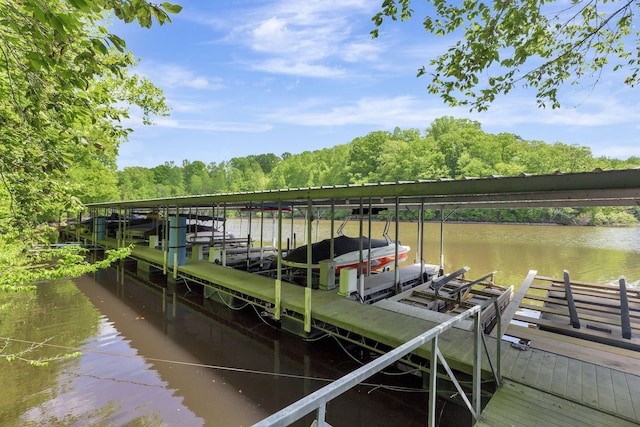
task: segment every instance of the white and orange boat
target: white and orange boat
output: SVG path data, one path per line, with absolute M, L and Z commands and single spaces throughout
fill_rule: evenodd
M 407 260 L 410 247 L 394 242 L 387 236 L 383 239 L 370 239 L 363 236 L 361 245 L 359 237 L 349 237 L 343 235 L 333 238 L 334 253 L 333 262 L 337 273 L 344 268 L 351 268 L 358 269 L 362 272 L 383 270 L 393 266 L 396 262 L 401 263 Z M 314 268 L 319 268 L 320 261 L 330 260 L 332 239 L 326 239 L 311 245 L 311 263 Z M 283 259 L 283 264 L 287 266 L 302 268 L 307 266 L 307 245 L 289 251 Z

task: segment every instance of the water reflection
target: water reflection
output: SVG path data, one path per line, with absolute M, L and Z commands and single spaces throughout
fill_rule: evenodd
M 251 308 L 236 312 L 218 303 L 206 303 L 206 313 L 179 304 L 175 320 L 163 312 L 160 295 L 145 287 L 126 281 L 124 286 L 113 285 L 111 272 L 102 272 L 101 287 L 85 282 L 77 284 L 94 304 L 102 301 L 101 311 L 112 320 L 120 333 L 138 350 L 182 400 L 183 404 L 204 420 L 207 425 L 228 426 L 250 425 L 359 366 L 336 342 L 329 338 L 314 342 L 304 342 L 296 337 L 273 328 L 262 321 Z M 329 405 L 329 420 L 334 425 L 392 425 L 401 420 L 408 426 L 423 425 L 426 419 L 426 396 L 418 377 L 408 378 L 375 379 L 373 384 L 388 383 L 409 388 L 413 393 L 391 391 L 364 385 L 349 392 Z M 124 310 L 110 298 L 119 299 L 128 307 Z M 310 425 L 313 417 L 308 417 L 298 425 Z M 144 324 L 153 326 L 153 330 L 142 329 Z M 463 414 L 461 420 L 468 419 L 468 415 Z M 194 300 L 202 302 L 196 294 Z
M 3 426 L 44 425 L 122 425 L 143 426 L 176 425 L 247 426 L 259 420 L 359 366 L 357 350 L 348 355 L 331 337 L 308 343 L 265 324 L 251 311 L 236 312 L 217 304 L 209 304 L 206 314 L 179 304 L 175 320 L 162 310 L 161 293 L 126 279 L 124 285 L 116 285 L 114 270 L 102 271 L 95 279 L 83 278 L 73 283 L 43 285 L 37 294 L 27 295 L 18 303 L 24 309 L 14 315 L 18 322 L 4 316 L 1 325 L 3 336 L 39 340 L 55 335 L 54 344 L 64 347 L 82 348 L 81 358 L 51 364 L 45 368 L 35 368 L 24 364 L 1 361 L 0 382 L 16 385 L 0 391 L 0 422 Z M 381 375 L 342 396 L 328 405 L 328 420 L 334 425 L 393 425 L 420 426 L 426 422 L 426 396 L 420 378 L 405 375 L 389 377 Z M 469 425 L 468 412 L 450 403 L 438 408 L 444 420 L 441 425 Z M 378 383 L 402 387 L 395 391 L 379 388 Z M 298 424 L 309 426 L 312 420 L 311 415 Z M 66 350 L 55 348 L 46 351 L 55 354 Z M 4 299 L 0 306 L 8 305 Z

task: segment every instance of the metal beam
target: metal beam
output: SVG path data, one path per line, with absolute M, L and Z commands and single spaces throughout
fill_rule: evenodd
M 280 202 L 290 205 L 305 205 L 308 199 L 313 200 L 314 206 L 330 205 L 349 206 L 349 199 L 371 198 L 372 204 L 378 206 L 385 205 L 384 198 L 392 200 L 399 196 L 399 204 L 421 206 L 424 201 L 425 208 L 445 207 L 478 208 L 552 207 L 605 206 L 640 206 L 640 169 L 620 170 L 526 176 L 477 178 L 454 180 L 439 180 L 333 186 L 247 192 L 127 201 L 117 201 L 87 205 L 93 207 L 124 207 L 147 208 L 170 206 L 209 206 L 213 203 L 227 203 L 232 208 L 241 208 L 250 200 L 256 202 Z

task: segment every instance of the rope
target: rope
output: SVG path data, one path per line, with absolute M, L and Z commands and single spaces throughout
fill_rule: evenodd
M 177 365 L 212 369 L 214 370 L 273 376 L 296 379 L 311 380 L 330 383 L 336 379 L 317 377 L 311 377 L 302 375 L 279 373 L 232 367 L 218 365 L 214 365 L 157 358 L 135 355 L 128 355 L 100 350 L 88 349 L 45 343 L 41 343 L 25 340 L 4 337 L 0 337 L 0 340 L 10 341 L 24 344 L 45 346 L 70 351 L 74 351 L 98 354 L 109 356 L 117 357 Z M 373 390 L 381 388 L 393 391 L 416 392 L 426 392 L 426 390 L 407 387 L 390 386 L 381 384 L 366 383 L 364 381 L 361 385 L 373 387 Z M 94 377 L 98 379 L 104 379 L 119 380 L 116 378 L 102 378 Z M 149 384 L 139 384 L 143 386 Z

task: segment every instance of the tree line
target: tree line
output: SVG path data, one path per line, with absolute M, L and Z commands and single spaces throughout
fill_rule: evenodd
M 206 164 L 201 161 L 183 160 L 181 166 L 171 161 L 152 168 L 128 167 L 116 172 L 117 184 L 101 183 L 102 192 L 82 201 L 89 202 L 104 201 L 105 193 L 110 193 L 112 199 L 132 200 L 189 195 L 310 187 L 316 186 L 423 180 L 443 178 L 484 177 L 495 175 L 512 176 L 523 174 L 547 174 L 557 172 L 583 172 L 598 169 L 620 169 L 640 166 L 640 158 L 632 157 L 626 160 L 594 156 L 588 147 L 558 142 L 551 144 L 540 141 L 528 141 L 510 133 L 491 134 L 483 131 L 480 122 L 441 116 L 423 131 L 416 129 L 371 132 L 348 143 L 314 151 L 306 151 L 298 154 L 284 153 L 279 156 L 272 153 L 254 155 Z M 582 208 L 578 209 L 540 209 L 460 210 L 449 219 L 471 221 L 514 222 L 545 222 L 592 225 L 637 223 L 640 213 L 637 208 Z M 441 213 L 434 211 L 426 213 L 428 217 L 437 218 Z

